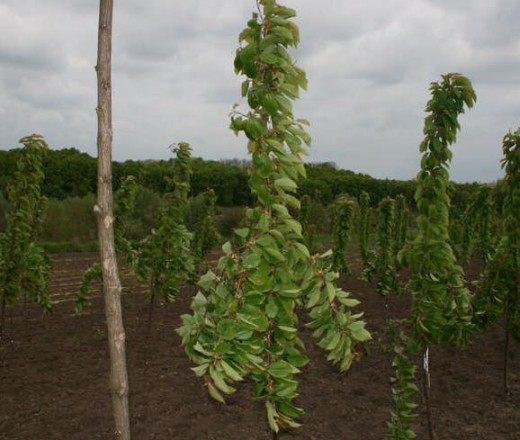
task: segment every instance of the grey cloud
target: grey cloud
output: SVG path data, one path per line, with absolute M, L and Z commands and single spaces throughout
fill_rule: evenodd
M 333 161 L 340 166 L 381 177 L 408 178 L 416 175 L 419 158 L 417 148 L 422 136 L 423 109 L 428 97 L 428 84 L 444 72 L 459 71 L 471 77 L 479 97 L 476 107 L 464 116 L 451 174 L 458 180 L 493 180 L 500 176 L 500 140 L 505 131 L 520 123 L 520 96 L 515 85 L 520 74 L 520 29 L 515 22 L 520 13 L 520 3 L 515 0 L 402 0 L 351 2 L 340 0 L 287 0 L 287 4 L 297 9 L 303 44 L 293 53 L 299 64 L 307 70 L 311 86 L 295 107 L 297 114 L 311 119 L 313 141 L 310 160 Z M 114 152 L 117 159 L 167 158 L 169 143 L 185 139 L 193 144 L 195 154 L 209 158 L 246 157 L 245 141 L 228 130 L 228 113 L 233 103 L 239 100 L 240 78 L 235 77 L 232 65 L 238 34 L 254 10 L 254 3 L 241 0 L 194 0 L 185 2 L 128 0 L 115 4 L 114 25 Z M 91 0 L 4 0 L 0 6 L 0 27 L 10 30 L 0 42 L 0 146 L 10 147 L 26 132 L 41 131 L 53 146 L 76 146 L 94 154 L 96 81 L 93 67 L 96 61 L 97 3 Z

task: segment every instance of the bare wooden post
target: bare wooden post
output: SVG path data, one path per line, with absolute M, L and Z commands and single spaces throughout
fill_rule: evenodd
M 97 77 L 98 93 L 98 103 L 97 107 L 98 127 L 97 145 L 98 151 L 98 175 L 97 204 L 95 208 L 97 215 L 100 256 L 103 280 L 103 286 L 110 358 L 110 384 L 111 388 L 116 439 L 121 440 L 130 440 L 130 432 L 128 396 L 129 386 L 126 365 L 125 342 L 125 333 L 123 324 L 121 302 L 121 285 L 118 270 L 115 248 L 113 221 L 112 160 L 112 132 L 111 71 L 111 57 L 113 0 L 100 0 L 100 7 L 98 37 Z

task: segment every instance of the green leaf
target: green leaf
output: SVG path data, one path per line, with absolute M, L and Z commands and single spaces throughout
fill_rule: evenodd
M 309 296 L 309 299 L 306 307 L 308 308 L 312 308 L 313 307 L 317 304 L 320 299 L 320 295 L 321 289 L 319 288 L 315 288 L 311 293 Z
M 201 276 L 197 284 L 205 290 L 208 290 L 214 287 L 216 283 L 216 275 L 210 270 L 205 274 Z
M 287 224 L 291 229 L 294 232 L 298 235 L 301 236 L 302 232 L 302 227 L 300 223 L 296 220 L 288 218 L 283 220 L 285 224 Z
M 265 50 L 260 54 L 260 58 L 263 62 L 274 65 L 278 65 L 280 61 L 280 57 L 270 51 L 266 50 Z
M 300 371 L 287 362 L 282 360 L 280 360 L 271 364 L 267 370 L 270 375 L 277 378 L 286 378 Z
M 209 352 L 208 350 L 204 349 L 202 345 L 197 341 L 195 345 L 193 346 L 194 350 L 198 351 L 198 352 L 207 356 L 213 356 L 213 353 Z
M 271 429 L 273 431 L 277 433 L 279 430 L 279 428 L 276 422 L 276 419 L 277 413 L 272 403 L 268 400 L 267 399 L 265 404 L 266 406 L 268 422 Z
M 272 297 L 269 297 L 268 300 L 265 310 L 268 317 L 272 319 L 273 318 L 275 318 L 278 312 L 278 307 Z
M 222 368 L 228 377 L 235 381 L 242 381 L 243 377 L 224 360 L 220 360 L 220 364 Z
M 212 398 L 224 404 L 225 404 L 225 401 L 222 395 L 215 387 L 211 382 L 208 382 L 207 384 L 209 393 Z
M 230 394 L 234 392 L 236 390 L 235 389 L 227 384 L 223 378 L 221 373 L 211 366 L 210 366 L 209 370 L 210 376 L 213 381 L 214 384 L 218 389 L 226 394 Z
M 281 325 L 279 325 L 278 328 L 283 331 L 286 332 L 291 333 L 295 333 L 297 332 L 296 328 L 292 327 L 285 326 Z
M 279 261 L 285 261 L 285 258 L 283 254 L 278 250 L 272 247 L 267 247 L 263 249 L 266 253 L 275 259 Z
M 295 298 L 299 297 L 301 290 L 299 289 L 283 289 L 279 291 L 280 296 L 290 298 Z
M 329 302 L 333 302 L 335 298 L 336 294 L 336 290 L 334 284 L 328 281 L 326 283 L 326 288 Z
M 199 377 L 203 376 L 207 372 L 209 367 L 209 363 L 205 363 L 193 368 L 192 366 L 191 370 L 195 372 L 196 376 Z
M 349 328 L 351 332 L 352 338 L 360 342 L 363 342 L 371 339 L 370 333 L 364 328 L 366 324 L 362 321 L 353 321 L 349 326 Z
M 339 298 L 339 301 L 343 304 L 348 307 L 354 307 L 360 304 L 360 301 L 356 299 L 352 298 Z
M 285 178 L 279 178 L 274 181 L 275 187 L 283 189 L 283 190 L 287 190 L 292 191 L 297 189 L 297 186 L 295 182 L 291 179 L 287 177 L 283 177 Z
M 246 227 L 244 228 L 239 228 L 234 230 L 235 234 L 239 236 L 244 239 L 245 239 L 248 237 L 250 230 L 250 229 Z
M 226 340 L 231 340 L 235 338 L 236 336 L 236 324 L 233 320 L 229 319 L 223 319 L 218 322 L 217 326 L 217 330 L 221 337 Z
M 304 244 L 297 242 L 295 242 L 294 245 L 306 258 L 310 258 L 310 254 L 308 248 Z
M 232 251 L 232 246 L 231 242 L 227 241 L 222 247 L 222 251 L 227 255 L 230 255 Z
M 259 266 L 261 261 L 261 257 L 259 254 L 255 253 L 250 253 L 244 260 L 244 267 L 248 269 L 252 269 L 257 267 Z

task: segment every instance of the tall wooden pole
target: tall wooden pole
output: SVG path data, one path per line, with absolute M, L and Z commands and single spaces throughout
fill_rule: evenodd
M 126 365 L 125 342 L 125 333 L 123 323 L 121 303 L 121 288 L 116 257 L 114 237 L 114 228 L 112 178 L 112 141 L 111 62 L 113 0 L 100 0 L 100 7 L 98 37 L 97 77 L 98 93 L 98 103 L 97 107 L 98 127 L 97 145 L 98 151 L 98 176 L 97 203 L 95 210 L 97 214 L 99 247 L 103 279 L 103 286 L 110 358 L 110 385 L 112 396 L 113 412 L 115 424 L 115 437 L 119 440 L 130 440 L 130 432 L 128 397 L 128 379 Z

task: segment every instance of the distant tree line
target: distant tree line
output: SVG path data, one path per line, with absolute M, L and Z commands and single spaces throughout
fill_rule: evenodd
M 300 195 L 306 195 L 318 199 L 324 204 L 329 204 L 340 194 L 347 194 L 356 198 L 364 191 L 369 193 L 372 206 L 377 205 L 386 195 L 393 198 L 402 193 L 412 207 L 416 183 L 412 180 L 377 179 L 368 175 L 337 168 L 334 163 L 327 163 L 307 164 L 307 179 L 301 182 Z M 57 150 L 50 150 L 44 161 L 45 180 L 43 186 L 43 194 L 49 198 L 62 199 L 70 197 L 82 197 L 95 193 L 96 183 L 96 158 L 72 148 Z M 210 188 L 215 191 L 218 205 L 227 207 L 251 205 L 252 199 L 248 184 L 248 161 L 237 159 L 217 161 L 195 158 L 193 162 L 192 186 L 190 196 L 194 197 Z M 161 194 L 165 192 L 167 183 L 165 178 L 171 160 L 148 160 L 140 161 L 113 162 L 113 177 L 116 191 L 125 177 L 133 175 L 141 186 Z M 0 190 L 4 195 L 7 183 L 14 175 L 19 149 L 0 151 Z M 456 207 L 464 208 L 481 185 L 476 183 L 453 183 L 452 188 L 452 204 Z

